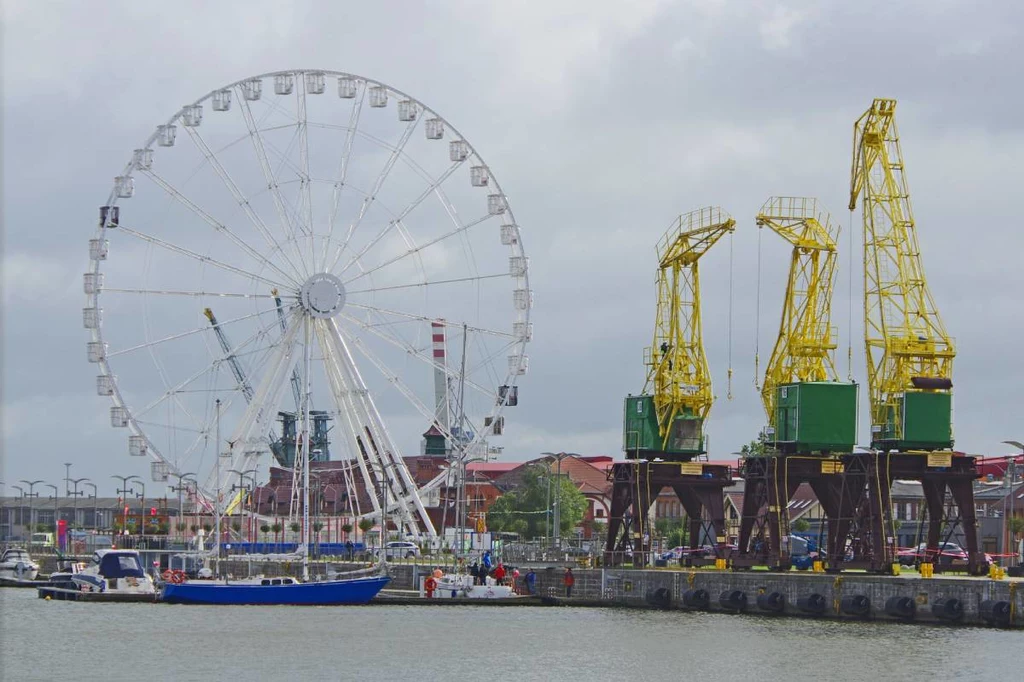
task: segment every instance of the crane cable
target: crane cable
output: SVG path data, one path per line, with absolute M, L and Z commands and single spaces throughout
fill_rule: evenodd
M 730 232 L 729 242 L 730 246 L 729 267 L 729 295 L 728 344 L 727 400 L 733 400 L 732 386 L 733 368 L 732 360 L 733 332 L 734 269 L 733 251 L 734 233 Z
M 758 235 L 757 270 L 756 299 L 755 336 L 755 362 L 754 385 L 757 390 L 761 389 L 759 382 L 759 338 L 760 316 L 761 307 L 760 303 L 761 295 L 761 270 L 762 250 L 761 246 L 762 240 L 762 231 L 759 225 Z
M 853 331 L 852 327 L 853 307 L 853 232 L 852 228 L 853 216 L 854 210 L 850 209 L 848 236 L 848 322 L 847 330 L 848 342 L 847 356 L 848 364 L 848 381 L 853 382 L 852 367 L 852 345 Z

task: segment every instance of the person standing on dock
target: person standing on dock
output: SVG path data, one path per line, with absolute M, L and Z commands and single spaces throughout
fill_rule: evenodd
M 497 585 L 504 585 L 504 580 L 506 576 L 506 571 L 504 567 L 503 563 L 499 562 L 494 572 L 494 577 Z
M 575 578 L 573 573 L 571 567 L 566 567 L 565 574 L 563 580 L 564 586 L 565 584 L 566 596 L 567 598 L 571 598 L 572 594 L 572 590 L 575 583 Z
M 536 594 L 536 574 L 531 567 L 526 575 L 525 580 L 528 592 L 531 596 Z

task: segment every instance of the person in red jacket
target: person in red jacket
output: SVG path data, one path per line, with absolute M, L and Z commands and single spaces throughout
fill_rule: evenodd
M 503 563 L 499 562 L 496 569 L 494 571 L 494 577 L 498 585 L 504 585 L 504 579 L 506 575 L 506 571 Z
M 573 587 L 575 583 L 575 578 L 573 573 L 571 567 L 566 568 L 564 576 L 563 581 L 566 591 L 566 597 L 571 599 L 572 591 Z

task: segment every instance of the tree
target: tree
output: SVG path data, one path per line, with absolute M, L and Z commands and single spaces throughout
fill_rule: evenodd
M 765 445 L 762 441 L 752 440 L 750 443 L 743 445 L 740 450 L 740 454 L 744 457 L 759 456 L 763 456 L 765 453 Z
M 353 529 L 353 524 L 345 522 L 341 527 L 341 529 L 345 535 L 346 541 L 349 535 Z
M 1024 517 L 1018 516 L 1007 518 L 1007 526 L 1011 534 L 1014 536 L 1024 533 Z
M 311 526 L 314 533 L 315 542 L 319 545 L 319 533 L 324 529 L 324 525 L 321 521 L 317 521 L 313 523 L 312 522 Z
M 271 531 L 271 526 L 265 522 L 260 525 L 259 529 L 263 535 L 263 541 L 266 542 L 267 540 L 267 534 Z
M 792 522 L 791 527 L 791 531 L 798 533 L 807 533 L 810 529 L 810 523 L 806 519 L 802 518 L 798 518 Z
M 271 529 L 275 535 L 275 542 L 279 542 L 279 535 L 283 527 L 279 520 L 275 520 L 272 525 Z
M 491 530 L 499 532 L 515 532 L 527 540 L 546 535 L 553 517 L 553 509 L 557 499 L 560 506 L 560 531 L 563 535 L 569 532 L 582 521 L 587 505 L 586 498 L 566 475 L 556 480 L 548 466 L 543 464 L 528 466 L 524 472 L 519 486 L 499 497 L 488 511 L 487 520 Z
M 367 518 L 362 518 L 358 523 L 358 527 L 362 533 L 364 544 L 366 534 L 372 529 L 374 525 L 373 521 Z
M 290 522 L 290 529 L 294 534 L 298 534 L 301 528 L 301 524 L 296 521 Z
M 231 528 L 237 533 L 241 531 L 241 527 L 242 527 L 240 522 L 236 520 L 234 520 L 231 524 Z
M 180 533 L 182 533 L 186 528 L 186 524 L 180 521 L 175 524 L 175 526 L 176 530 Z

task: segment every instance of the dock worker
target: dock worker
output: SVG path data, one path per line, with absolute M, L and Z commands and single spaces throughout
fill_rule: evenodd
M 503 585 L 506 575 L 506 571 L 503 563 L 499 562 L 494 572 L 494 577 L 498 585 Z
M 565 574 L 563 580 L 564 585 L 566 590 L 566 597 L 571 598 L 572 594 L 572 590 L 575 583 L 575 578 L 573 573 L 571 567 L 566 567 Z
M 525 579 L 528 592 L 531 596 L 536 594 L 536 582 L 537 578 L 536 574 L 532 568 L 530 568 L 527 574 Z

